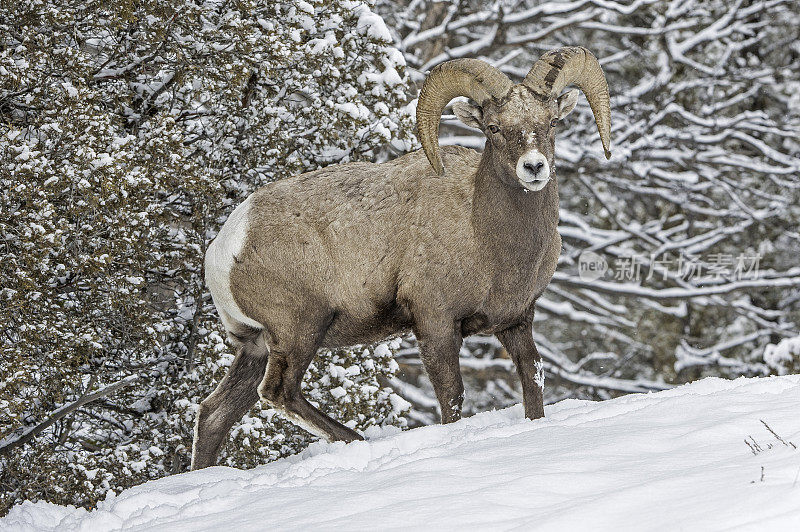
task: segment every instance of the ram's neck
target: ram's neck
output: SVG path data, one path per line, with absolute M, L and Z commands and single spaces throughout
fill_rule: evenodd
M 473 203 L 473 224 L 477 238 L 498 252 L 516 251 L 523 253 L 534 253 L 541 248 L 543 240 L 549 238 L 557 231 L 558 219 L 558 192 L 556 179 L 554 175 L 544 189 L 535 192 L 527 191 L 518 184 L 507 184 L 496 173 L 490 164 L 491 158 L 490 153 L 484 153 L 475 178 L 475 191 Z

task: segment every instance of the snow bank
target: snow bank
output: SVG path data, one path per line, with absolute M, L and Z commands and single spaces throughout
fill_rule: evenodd
M 730 381 L 707 379 L 671 390 L 647 395 L 633 395 L 598 403 L 570 400 L 548 407 L 546 420 L 524 421 L 521 406 L 481 414 L 448 426 L 431 426 L 350 444 L 316 444 L 300 455 L 245 471 L 220 467 L 165 478 L 135 487 L 101 503 L 94 511 L 27 502 L 14 508 L 0 523 L 2 530 L 179 530 L 370 529 L 404 528 L 447 529 L 473 528 L 510 529 L 720 530 L 735 527 L 763 530 L 800 530 L 800 375 Z

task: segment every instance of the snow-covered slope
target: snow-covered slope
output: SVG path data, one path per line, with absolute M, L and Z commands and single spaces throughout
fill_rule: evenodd
M 218 467 L 148 482 L 104 501 L 94 512 L 42 503 L 18 505 L 0 523 L 0 530 L 180 530 L 371 529 L 404 528 L 446 529 L 649 530 L 720 530 L 735 527 L 757 530 L 800 530 L 800 408 L 800 376 L 730 380 L 708 379 L 665 392 L 630 396 L 599 403 L 568 400 L 547 408 L 545 420 L 525 421 L 520 407 L 481 414 L 449 426 L 431 426 L 350 444 L 316 444 L 303 454 L 247 471 Z

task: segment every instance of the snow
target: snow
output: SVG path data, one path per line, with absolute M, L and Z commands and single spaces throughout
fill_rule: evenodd
M 800 336 L 796 337 L 781 339 L 778 344 L 773 344 L 767 345 L 764 351 L 763 356 L 765 363 L 779 374 L 786 374 L 788 371 L 787 367 L 800 357 Z
M 361 31 L 365 31 L 370 37 L 387 42 L 392 42 L 392 37 L 390 32 L 383 19 L 380 15 L 374 13 L 365 5 L 360 5 L 355 10 L 358 15 L 357 29 Z
M 346 390 L 342 387 L 340 386 L 332 389 L 330 391 L 331 394 L 334 398 L 339 399 L 343 397 L 347 394 Z
M 69 97 L 74 98 L 78 96 L 78 90 L 73 86 L 71 82 L 67 81 L 60 84 L 62 85 L 62 86 L 67 93 L 68 93 Z
M 347 444 L 314 444 L 302 454 L 249 470 L 216 467 L 152 481 L 107 498 L 94 511 L 27 502 L 13 508 L 0 522 L 1 530 L 146 530 L 381 529 L 421 529 L 452 530 L 466 527 L 483 529 L 614 530 L 800 530 L 800 415 L 800 375 L 727 381 L 711 378 L 658 393 L 631 395 L 603 402 L 568 400 L 547 407 L 545 420 L 525 421 L 520 404 L 505 410 L 482 413 L 448 426 L 428 426 L 400 433 L 371 431 L 372 440 Z

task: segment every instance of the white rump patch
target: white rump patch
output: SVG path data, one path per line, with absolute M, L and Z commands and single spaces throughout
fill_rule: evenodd
M 227 329 L 231 329 L 230 319 L 261 330 L 263 326 L 254 320 L 244 315 L 234 299 L 230 286 L 230 273 L 234 263 L 234 257 L 240 253 L 243 247 L 247 236 L 249 211 L 252 204 L 251 195 L 233 211 L 208 249 L 205 256 L 205 279 L 211 293 L 215 305 Z

